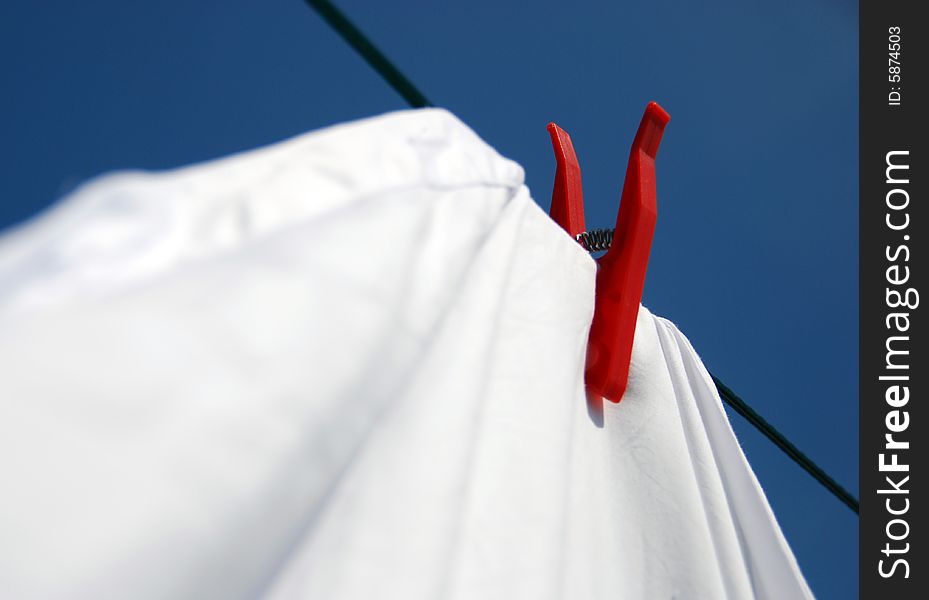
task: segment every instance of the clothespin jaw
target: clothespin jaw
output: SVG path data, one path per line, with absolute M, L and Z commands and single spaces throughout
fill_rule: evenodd
M 638 311 L 643 291 L 648 259 L 657 217 L 655 160 L 664 129 L 671 117 L 656 103 L 652 102 L 647 107 L 632 145 L 612 245 L 598 261 L 594 315 L 588 341 L 585 381 L 589 390 L 613 402 L 619 402 L 626 390 Z M 584 229 L 583 201 L 579 165 L 569 135 L 556 125 L 550 123 L 549 128 L 557 163 L 556 178 L 550 214 L 575 240 Z

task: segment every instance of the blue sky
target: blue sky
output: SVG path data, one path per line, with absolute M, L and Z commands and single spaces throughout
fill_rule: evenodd
M 457 2 L 341 0 L 336 3 L 438 104 L 452 110 L 504 155 L 523 164 L 534 199 L 547 210 L 555 167 L 545 126 L 552 119 L 571 132 L 583 170 L 588 227 L 613 226 L 628 150 L 646 102 L 656 100 L 672 115 L 658 159 L 659 217 L 643 302 L 653 311 L 676 322 L 714 372 L 857 496 L 858 478 L 857 296 L 858 5 L 841 0 L 650 2 Z M 403 108 L 404 104 L 301 0 L 120 2 L 107 0 L 27 2 L 0 3 L 0 62 L 5 79 L 0 100 L 0 229 L 35 215 L 88 178 L 113 169 L 173 167 L 267 144 L 322 126 Z M 821 598 L 857 597 L 858 518 L 735 415 L 734 427 L 815 593 Z

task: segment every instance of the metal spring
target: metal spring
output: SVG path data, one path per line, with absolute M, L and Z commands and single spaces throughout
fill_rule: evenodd
M 612 243 L 615 229 L 594 229 L 589 231 L 578 234 L 576 239 L 584 249 L 590 252 L 594 252 L 608 250 Z

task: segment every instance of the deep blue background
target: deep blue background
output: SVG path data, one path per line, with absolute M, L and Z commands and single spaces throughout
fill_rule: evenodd
M 584 171 L 588 226 L 613 226 L 630 141 L 647 100 L 658 100 L 672 115 L 658 160 L 659 216 L 644 301 L 653 311 L 678 323 L 711 369 L 855 494 L 858 486 L 857 323 L 857 146 L 858 140 L 857 3 L 837 0 L 666 2 L 534 2 L 397 0 L 393 2 L 342 0 L 338 3 L 437 104 L 450 108 L 498 150 L 524 165 L 534 198 L 547 209 L 554 167 L 545 124 L 554 119 L 572 134 Z M 85 179 L 114 168 L 169 168 L 247 149 L 330 124 L 402 108 L 405 104 L 301 1 L 59 1 L 0 3 L 0 227 L 8 227 L 39 212 Z M 857 596 L 858 519 L 742 420 L 732 417 L 737 432 L 813 590 L 821 599 Z

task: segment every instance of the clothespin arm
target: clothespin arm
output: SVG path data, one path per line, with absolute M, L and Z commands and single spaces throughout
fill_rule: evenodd
M 579 163 L 570 137 L 566 131 L 554 123 L 549 123 L 547 129 L 550 135 L 556 162 L 556 172 L 552 195 L 552 201 L 550 209 L 550 217 L 564 229 L 572 238 L 576 239 L 578 235 L 586 230 L 585 224 L 581 173 Z
M 612 245 L 605 255 L 598 261 L 595 313 L 590 332 L 585 378 L 589 390 L 617 403 L 623 396 L 627 384 L 638 311 L 642 296 L 649 255 L 657 218 L 655 161 L 663 132 L 671 117 L 657 103 L 651 102 L 647 107 L 632 145 Z

